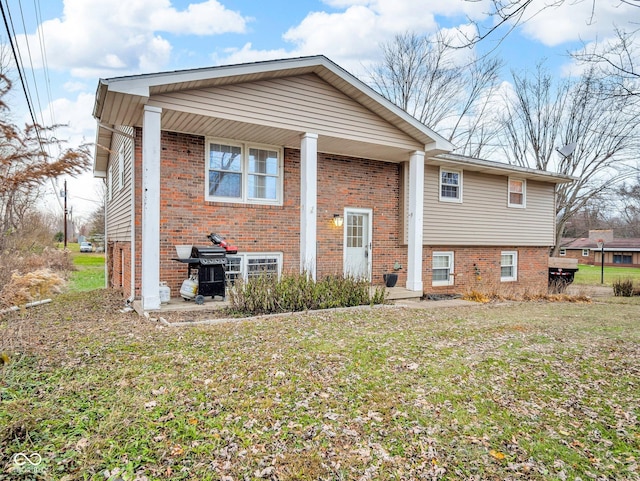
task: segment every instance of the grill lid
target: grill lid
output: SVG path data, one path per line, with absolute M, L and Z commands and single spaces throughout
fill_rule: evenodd
M 222 258 L 226 257 L 227 252 L 225 248 L 217 246 L 193 246 L 191 256 L 193 258 Z

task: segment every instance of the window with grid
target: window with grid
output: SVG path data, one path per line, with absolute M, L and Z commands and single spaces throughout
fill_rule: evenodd
M 364 237 L 364 216 L 360 214 L 348 214 L 347 223 L 347 247 L 363 247 Z
M 440 201 L 457 202 L 462 202 L 462 171 L 449 170 L 442 168 L 440 170 L 440 181 L 439 186 L 440 196 Z
M 242 258 L 239 256 L 227 256 L 226 259 L 225 273 L 227 282 L 231 284 L 235 283 L 236 279 L 240 278 L 242 276 L 241 271 Z
M 526 181 L 521 179 L 515 179 L 509 178 L 508 184 L 509 186 L 509 191 L 508 206 L 510 207 L 525 208 L 526 190 Z
M 453 270 L 454 264 L 454 257 L 453 252 L 434 252 L 432 258 L 432 286 L 446 286 L 454 284 Z
M 221 142 L 209 142 L 206 177 L 206 194 L 207 200 L 214 201 L 249 203 L 280 204 L 282 187 L 282 151 L 277 148 L 265 148 L 243 144 L 237 144 Z
M 507 251 L 501 253 L 501 281 L 505 282 L 510 281 L 517 281 L 517 252 L 513 251 Z
M 588 257 L 590 254 L 590 250 L 588 249 L 583 249 L 582 252 L 582 256 L 584 257 Z
M 279 276 L 282 270 L 282 253 L 253 253 L 249 254 L 240 254 L 226 257 L 226 277 L 228 282 L 233 283 L 236 279 L 241 278 L 246 281 L 250 278 L 257 277 L 264 275 L 272 275 Z

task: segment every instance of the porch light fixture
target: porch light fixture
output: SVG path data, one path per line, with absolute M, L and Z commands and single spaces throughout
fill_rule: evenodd
M 344 220 L 344 218 L 339 214 L 334 214 L 333 217 L 333 223 L 335 227 L 339 227 L 343 226 Z

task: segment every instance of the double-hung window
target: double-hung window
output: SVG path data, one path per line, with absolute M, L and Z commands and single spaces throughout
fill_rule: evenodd
M 517 281 L 517 251 L 503 251 L 501 254 L 501 281 L 504 282 Z
M 454 266 L 454 252 L 434 252 L 432 258 L 432 286 L 448 286 L 454 284 L 454 278 L 453 274 Z
M 439 201 L 462 203 L 462 171 L 446 169 L 441 167 L 440 169 L 439 190 Z
M 508 207 L 522 208 L 526 208 L 526 181 L 522 179 L 509 178 L 508 183 Z
M 582 249 L 582 256 L 585 257 L 589 257 L 590 254 L 590 250 L 588 249 Z
M 280 276 L 282 269 L 282 253 L 246 253 L 234 255 L 228 255 L 226 258 L 226 274 L 227 280 L 233 283 L 236 279 L 241 278 L 246 281 L 251 278 L 267 275 L 271 275 Z
M 282 150 L 275 147 L 261 146 L 239 143 L 208 141 L 206 169 L 206 199 L 212 201 L 269 204 L 281 205 L 282 201 Z

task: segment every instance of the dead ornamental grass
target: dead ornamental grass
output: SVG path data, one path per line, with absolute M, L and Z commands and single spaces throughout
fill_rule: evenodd
M 12 253 L 4 253 L 0 255 L 0 309 L 23 304 L 47 298 L 54 294 L 60 293 L 65 284 L 65 275 L 74 269 L 69 253 L 51 248 L 44 248 L 41 253 L 21 253 L 17 251 Z
M 610 303 L 519 302 L 437 310 L 389 309 L 309 313 L 265 320 L 174 330 L 119 311 L 123 302 L 107 290 L 61 298 L 52 304 L 17 313 L 0 323 L 2 343 L 17 323 L 29 336 L 11 346 L 20 353 L 1 371 L 0 446 L 0 479 L 14 479 L 18 473 L 10 458 L 17 452 L 38 452 L 43 458 L 41 479 L 225 479 L 319 480 L 528 479 L 639 479 L 640 439 L 640 330 L 638 324 L 640 305 L 635 299 L 614 300 Z

